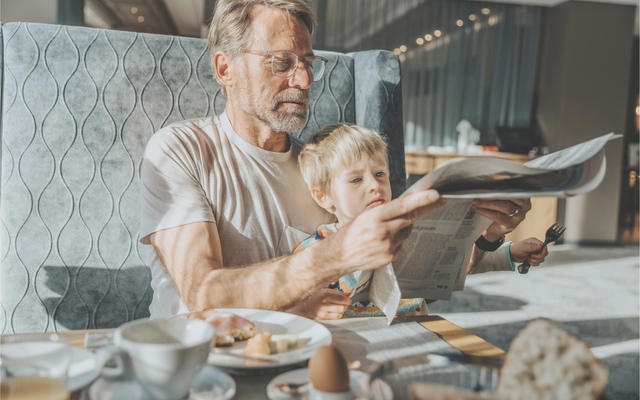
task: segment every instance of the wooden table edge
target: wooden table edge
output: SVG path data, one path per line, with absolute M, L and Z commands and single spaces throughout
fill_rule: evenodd
M 425 316 L 413 316 L 409 318 L 418 323 L 423 327 L 439 336 L 443 340 L 455 348 L 466 354 L 474 356 L 506 356 L 506 352 L 459 326 L 437 315 L 429 315 Z

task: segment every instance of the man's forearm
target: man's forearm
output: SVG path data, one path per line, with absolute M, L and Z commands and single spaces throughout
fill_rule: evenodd
M 210 308 L 247 308 L 264 309 L 280 311 L 286 310 L 304 300 L 342 275 L 336 265 L 330 266 L 323 263 L 325 250 L 323 243 L 319 243 L 296 255 L 282 257 L 263 263 L 243 267 L 223 268 L 211 270 L 205 274 L 196 291 L 190 291 L 196 296 L 182 296 L 190 310 L 198 310 Z

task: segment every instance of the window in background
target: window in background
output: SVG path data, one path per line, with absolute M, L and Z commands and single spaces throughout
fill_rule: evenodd
M 496 126 L 519 127 L 531 127 L 531 122 L 540 32 L 541 7 L 456 0 L 316 0 L 313 4 L 318 16 L 320 27 L 314 39 L 314 47 L 318 49 L 346 52 L 374 49 L 385 49 L 396 52 L 402 64 L 405 145 L 409 151 L 421 150 L 430 145 L 456 145 L 457 138 L 456 124 L 464 118 L 481 131 L 481 145 L 496 145 Z

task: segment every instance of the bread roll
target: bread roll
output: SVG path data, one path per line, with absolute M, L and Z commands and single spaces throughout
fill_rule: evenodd
M 541 399 L 576 400 L 597 399 L 606 386 L 608 375 L 606 368 L 594 357 L 586 343 L 572 336 L 546 319 L 536 319 L 516 336 L 512 343 L 504 365 L 501 371 L 501 377 L 496 394 L 502 399 L 515 400 Z

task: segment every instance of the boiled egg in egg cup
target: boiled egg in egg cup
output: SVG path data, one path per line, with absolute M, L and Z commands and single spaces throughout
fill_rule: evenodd
M 320 347 L 315 351 L 309 362 L 309 398 L 312 400 L 352 400 L 356 398 L 350 386 L 349 370 L 345 359 L 338 349 L 333 346 L 329 345 Z

